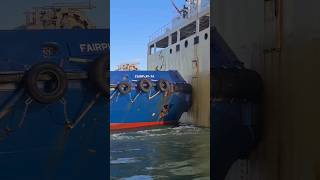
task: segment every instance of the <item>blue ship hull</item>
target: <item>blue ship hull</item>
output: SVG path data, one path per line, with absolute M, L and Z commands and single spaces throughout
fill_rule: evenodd
M 115 71 L 111 73 L 110 83 L 111 88 L 110 93 L 110 126 L 111 130 L 116 130 L 160 125 L 173 124 L 177 124 L 181 116 L 184 112 L 188 111 L 191 105 L 191 86 L 185 82 L 177 71 Z M 139 83 L 141 80 L 150 81 L 151 85 L 147 92 L 144 91 L 139 88 Z M 162 90 L 156 85 L 162 80 L 168 81 L 169 85 L 167 90 Z M 125 83 L 130 86 L 130 90 L 124 93 L 119 90 L 119 83 Z
M 59 180 L 68 179 L 108 179 L 107 164 L 109 160 L 108 149 L 108 141 L 107 102 L 101 93 L 92 85 L 92 81 L 88 78 L 89 64 L 93 63 L 109 50 L 101 47 L 109 42 L 109 30 L 39 30 L 33 31 L 17 30 L 15 31 L 0 31 L 0 152 L 0 180 L 7 180 L 21 179 L 26 180 L 38 180 L 55 179 Z M 52 98 L 64 85 L 57 70 L 62 68 L 67 79 L 65 91 L 59 99 L 52 102 Z M 44 91 L 47 83 L 54 87 L 51 92 Z M 46 80 L 46 75 L 58 78 Z M 33 85 L 31 77 L 38 77 Z M 37 96 L 39 90 L 42 94 Z M 38 69 L 41 67 L 48 69 Z

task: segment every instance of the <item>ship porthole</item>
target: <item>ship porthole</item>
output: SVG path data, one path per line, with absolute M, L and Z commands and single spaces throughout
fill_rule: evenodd
M 188 46 L 188 41 L 186 40 L 184 44 L 185 48 L 189 47 Z
M 206 41 L 208 39 L 208 35 L 209 34 L 205 33 L 204 38 Z
M 131 90 L 131 85 L 127 82 L 122 82 L 118 84 L 117 88 L 121 94 L 128 94 Z
M 138 87 L 141 91 L 146 93 L 150 91 L 152 87 L 152 82 L 150 80 L 146 79 L 141 79 L 138 83 Z

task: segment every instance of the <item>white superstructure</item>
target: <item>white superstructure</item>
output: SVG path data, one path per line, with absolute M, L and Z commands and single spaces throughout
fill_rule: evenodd
M 181 121 L 201 126 L 210 127 L 210 0 L 186 0 L 186 5 L 181 10 L 177 9 L 179 16 L 175 17 L 172 22 L 162 28 L 151 35 L 148 45 L 148 57 L 147 55 L 148 70 L 158 70 L 162 71 L 169 70 L 178 70 L 185 80 L 193 86 L 193 105 L 191 111 L 183 115 Z

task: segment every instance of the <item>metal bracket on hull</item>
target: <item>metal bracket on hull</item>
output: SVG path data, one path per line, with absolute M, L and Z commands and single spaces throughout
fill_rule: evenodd
M 0 112 L 0 120 L 4 117 L 10 112 L 11 112 L 12 107 L 13 107 L 18 100 L 22 97 L 25 91 L 25 89 L 23 88 L 21 89 L 6 103 Z
M 67 102 L 63 97 L 62 99 L 60 99 L 61 104 L 63 104 L 64 108 L 64 112 L 65 122 L 68 124 L 70 124 L 69 117 L 68 117 Z
M 88 104 L 79 115 L 72 124 L 71 122 L 70 122 L 68 117 L 67 104 L 66 100 L 64 98 L 60 100 L 61 104 L 63 104 L 64 108 L 65 123 L 69 129 L 72 129 L 77 126 L 80 122 L 90 110 L 96 103 L 99 98 L 100 98 L 101 94 L 102 93 L 97 93 L 96 95 Z M 24 89 L 21 89 L 10 101 L 6 104 L 0 113 L 0 120 L 8 114 L 17 101 L 21 98 L 24 93 Z M 27 115 L 28 110 L 33 101 L 34 100 L 30 97 L 28 97 L 25 101 L 25 108 L 24 108 L 22 116 L 18 124 L 18 127 L 21 128 L 25 121 L 25 119 Z M 13 130 L 7 127 L 4 131 L 7 137 L 10 131 L 11 133 Z
M 26 89 L 22 88 L 5 104 L 0 113 L 0 120 L 6 116 L 10 113 L 13 107 L 20 99 L 24 94 L 25 90 Z M 26 99 L 24 103 L 25 103 L 25 107 L 19 123 L 18 122 L 18 127 L 21 128 L 23 124 L 27 114 L 28 110 L 28 109 L 30 105 L 33 101 L 34 100 L 30 97 Z M 8 127 L 7 126 L 4 130 L 5 133 L 6 131 L 6 135 L 10 135 L 8 134 L 13 131 L 13 130 Z
M 141 92 L 141 90 L 132 100 L 131 93 L 129 93 L 130 97 L 130 102 L 133 103 L 135 102 L 138 97 L 139 95 L 140 97 Z
M 74 123 L 68 125 L 69 128 L 72 129 L 80 122 L 89 111 L 95 104 L 101 95 L 101 93 L 97 93 L 94 99 L 93 98 L 90 102 L 79 115 L 74 122 Z
M 30 97 L 26 99 L 25 104 L 25 108 L 23 112 L 23 114 L 20 121 L 18 125 L 20 127 L 22 127 L 23 124 L 27 114 L 29 106 L 33 101 L 34 100 Z
M 153 95 L 151 97 L 151 92 L 150 90 L 148 99 L 150 100 L 157 96 L 159 94 L 160 94 L 161 91 L 159 91 Z
M 96 103 L 97 101 L 101 95 L 101 93 L 97 93 L 94 99 L 93 98 L 91 102 L 90 100 L 90 102 L 79 115 L 75 121 L 71 124 L 68 125 L 69 128 L 72 129 L 77 126 L 84 117 Z

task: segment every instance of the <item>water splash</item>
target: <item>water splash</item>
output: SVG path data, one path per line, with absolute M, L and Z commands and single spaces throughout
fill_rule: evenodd
M 191 179 L 206 180 L 210 175 L 210 130 L 196 127 L 194 126 L 180 126 L 178 127 L 160 127 L 152 129 L 139 130 L 134 132 L 120 132 L 111 134 L 111 179 L 152 179 L 156 180 L 161 179 Z
M 115 160 L 111 160 L 110 163 L 111 164 L 122 164 L 135 163 L 140 161 L 134 158 L 119 158 Z

